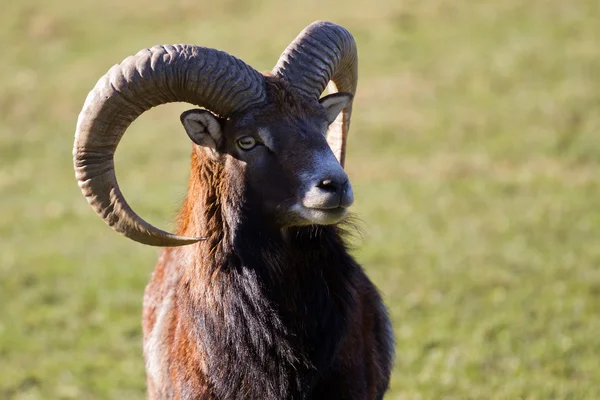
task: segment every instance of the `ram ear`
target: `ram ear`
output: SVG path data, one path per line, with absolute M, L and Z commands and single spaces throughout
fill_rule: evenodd
M 198 145 L 216 152 L 221 144 L 223 138 L 221 124 L 222 120 L 209 111 L 200 109 L 192 109 L 182 113 L 180 119 L 188 135 L 193 142 Z
M 342 92 L 331 94 L 324 97 L 319 100 L 319 103 L 325 108 L 327 116 L 328 124 L 331 124 L 337 117 L 342 110 L 352 101 L 353 97 L 352 93 Z

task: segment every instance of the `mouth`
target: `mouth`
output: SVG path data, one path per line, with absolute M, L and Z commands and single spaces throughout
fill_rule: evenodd
M 306 207 L 302 205 L 295 205 L 292 209 L 293 213 L 297 215 L 301 221 L 300 225 L 331 225 L 340 222 L 347 214 L 349 208 L 340 206 L 332 208 L 316 208 Z

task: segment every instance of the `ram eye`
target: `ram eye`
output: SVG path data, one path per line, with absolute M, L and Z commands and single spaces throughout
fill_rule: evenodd
M 237 140 L 237 143 L 240 148 L 246 151 L 248 151 L 254 148 L 258 143 L 253 137 L 249 136 L 245 136 Z

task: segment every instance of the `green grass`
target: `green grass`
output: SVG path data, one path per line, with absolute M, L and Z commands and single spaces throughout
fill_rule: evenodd
M 279 2 L 231 0 L 209 3 L 187 0 L 161 2 L 108 0 L 99 2 L 21 0 L 4 3 L 0 18 L 0 236 L 0 399 L 142 399 L 145 390 L 140 321 L 142 294 L 158 252 L 124 239 L 105 226 L 82 198 L 72 172 L 71 149 L 77 115 L 93 83 L 113 64 L 142 48 L 164 43 L 194 43 L 226 50 L 261 70 L 270 69 L 283 49 L 305 25 L 317 19 L 330 19 L 345 26 L 356 36 L 360 54 L 360 78 L 346 167 L 355 186 L 356 206 L 365 234 L 354 253 L 383 292 L 392 316 L 397 340 L 397 354 L 389 399 L 600 399 L 600 79 L 600 7 L 595 0 L 535 0 L 329 1 Z M 190 145 L 177 117 L 187 106 L 178 104 L 154 109 L 133 124 L 116 158 L 121 187 L 136 210 L 159 226 L 169 227 L 185 189 Z

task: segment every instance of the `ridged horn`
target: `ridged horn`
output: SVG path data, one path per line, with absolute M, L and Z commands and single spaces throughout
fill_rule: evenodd
M 178 236 L 161 230 L 146 222 L 131 209 L 119 189 L 114 169 L 114 154 L 121 138 L 130 124 L 140 115 L 152 107 L 171 102 L 186 102 L 204 107 L 224 117 L 243 111 L 265 100 L 264 78 L 256 71 L 240 60 L 224 52 L 192 45 L 172 45 L 145 49 L 114 66 L 97 83 L 87 98 L 78 119 L 73 152 L 75 171 L 79 186 L 91 206 L 110 227 L 127 237 L 141 243 L 156 246 L 179 246 L 193 243 L 203 239 Z
M 286 49 L 282 54 L 273 70 L 273 74 L 285 79 L 299 91 L 308 97 L 318 99 L 328 84 L 330 93 L 341 92 L 348 92 L 354 95 L 357 87 L 358 63 L 356 44 L 352 35 L 344 27 L 325 21 L 317 21 L 306 27 Z M 330 126 L 327 135 L 327 140 L 341 165 L 344 166 L 347 139 L 352 109 L 351 102 Z

